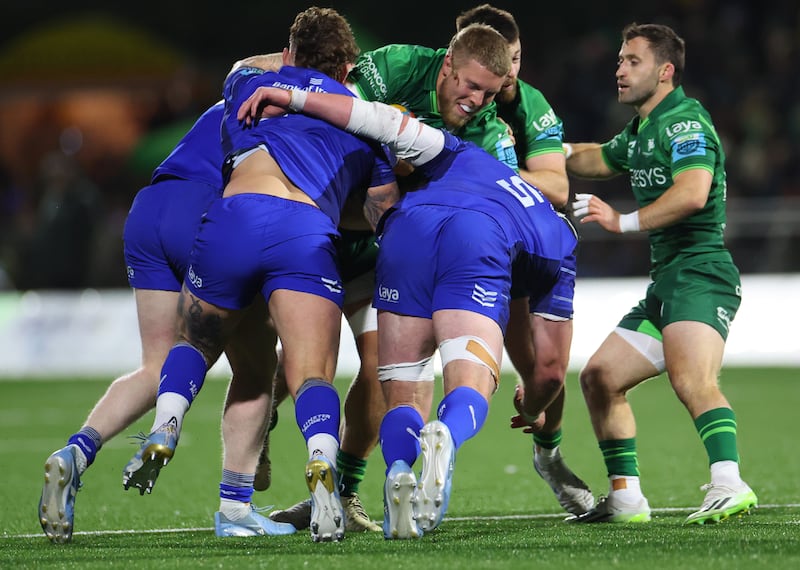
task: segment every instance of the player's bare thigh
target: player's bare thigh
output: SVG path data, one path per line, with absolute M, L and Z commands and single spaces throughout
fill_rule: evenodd
M 340 308 L 332 301 L 312 294 L 284 289 L 278 289 L 272 293 L 269 303 L 269 311 L 281 341 L 283 365 L 289 391 L 295 395 L 303 381 L 308 378 L 317 378 L 332 382 L 335 372 L 338 354 L 342 314 Z

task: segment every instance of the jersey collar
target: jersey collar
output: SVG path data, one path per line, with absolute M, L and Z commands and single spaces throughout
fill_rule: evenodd
M 640 128 L 643 127 L 652 120 L 656 119 L 661 115 L 669 111 L 681 103 L 686 97 L 682 86 L 678 86 L 672 91 L 653 109 L 645 120 L 641 123 Z

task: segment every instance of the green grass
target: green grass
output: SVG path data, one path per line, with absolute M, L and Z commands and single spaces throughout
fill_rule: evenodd
M 0 462 L 3 478 L 0 488 L 0 568 L 106 568 L 111 566 L 145 568 L 349 568 L 419 567 L 439 570 L 483 568 L 787 568 L 800 568 L 800 460 L 796 412 L 800 397 L 800 369 L 730 369 L 723 371 L 722 387 L 737 413 L 743 475 L 759 496 L 761 507 L 748 516 L 705 527 L 682 526 L 685 516 L 703 501 L 700 486 L 708 481 L 707 459 L 690 420 L 663 377 L 647 383 L 630 394 L 638 422 L 642 486 L 655 513 L 648 525 L 566 525 L 556 499 L 531 468 L 531 437 L 509 428 L 513 378 L 504 378 L 483 431 L 459 451 L 448 517 L 439 529 L 417 541 L 385 541 L 381 534 L 350 535 L 339 544 L 312 544 L 306 530 L 293 536 L 219 540 L 212 532 L 213 513 L 217 510 L 221 458 L 219 419 L 226 382 L 218 378 L 209 379 L 186 419 L 178 453 L 161 475 L 151 496 L 121 489 L 121 470 L 137 448 L 121 435 L 107 444 L 83 479 L 83 488 L 77 497 L 75 535 L 69 546 L 50 545 L 36 519 L 45 458 L 78 428 L 107 385 L 106 381 L 0 381 Z M 302 471 L 306 456 L 305 445 L 294 421 L 292 403 L 285 403 L 272 440 L 273 484 L 269 491 L 255 494 L 255 504 L 285 507 L 307 496 Z M 596 495 L 607 492 L 605 472 L 574 375 L 569 376 L 563 450 L 570 466 L 589 483 Z M 377 449 L 370 461 L 361 496 L 369 513 L 379 520 L 382 510 L 383 459 Z M 148 431 L 153 416 L 149 414 L 125 433 Z M 343 394 L 348 378 L 336 382 Z

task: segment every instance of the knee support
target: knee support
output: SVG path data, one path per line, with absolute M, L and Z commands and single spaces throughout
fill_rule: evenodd
M 400 363 L 378 366 L 378 377 L 381 382 L 385 382 L 391 380 L 429 382 L 433 382 L 435 378 L 433 360 L 432 356 L 423 359 L 417 362 Z
M 481 365 L 489 369 L 497 386 L 499 379 L 500 371 L 497 359 L 493 356 L 487 343 L 482 339 L 476 336 L 468 335 L 445 340 L 439 345 L 439 350 L 442 362 L 443 370 L 448 363 L 454 360 L 467 360 Z

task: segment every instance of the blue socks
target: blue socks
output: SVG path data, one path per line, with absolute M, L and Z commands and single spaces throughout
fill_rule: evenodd
M 488 414 L 488 403 L 484 397 L 473 388 L 462 386 L 454 390 L 444 397 L 437 410 L 437 416 L 450 430 L 456 449 L 460 447 L 464 442 L 477 434 L 485 422 Z
M 207 367 L 205 359 L 201 353 L 191 345 L 181 343 L 174 346 L 170 351 L 162 367 L 161 374 L 161 380 L 158 392 L 159 396 L 168 392 L 179 394 L 187 400 L 190 405 L 201 389 L 207 372 Z
M 85 455 L 87 462 L 87 467 L 92 464 L 95 459 L 98 452 L 102 445 L 102 439 L 100 435 L 95 429 L 85 425 L 81 430 L 69 438 L 67 444 L 69 445 L 73 444 L 78 446 Z
M 306 441 L 309 451 L 309 457 L 320 454 L 324 456 L 335 465 L 339 441 L 340 411 L 340 402 L 338 393 L 332 385 L 320 379 L 311 378 L 306 380 L 298 391 L 295 402 L 295 411 L 296 421 Z
M 250 503 L 254 490 L 253 484 L 256 475 L 239 473 L 224 469 L 222 475 L 222 480 L 220 484 L 220 498 L 223 499 L 237 501 L 243 503 Z
M 401 406 L 388 411 L 382 420 L 379 433 L 380 443 L 386 466 L 387 472 L 393 463 L 398 460 L 404 460 L 409 466 L 413 465 L 420 452 L 419 434 L 424 424 L 423 418 L 416 409 L 410 406 Z

